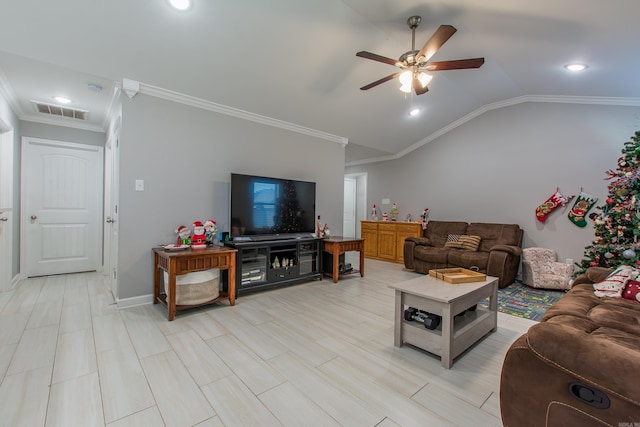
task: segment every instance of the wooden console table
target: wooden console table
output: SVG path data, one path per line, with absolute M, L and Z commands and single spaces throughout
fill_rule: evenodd
M 339 255 L 349 251 L 357 251 L 360 253 L 359 262 L 359 270 L 361 277 L 364 277 L 364 245 L 365 239 L 361 238 L 350 238 L 337 236 L 333 236 L 323 240 L 323 251 L 333 255 L 333 264 L 332 262 L 333 269 L 332 274 L 333 282 L 336 284 L 340 275 L 339 271 Z M 357 270 L 349 272 L 351 273 L 355 273 L 359 271 Z
M 154 304 L 162 303 L 168 307 L 168 320 L 171 321 L 175 318 L 176 310 L 211 304 L 228 298 L 231 306 L 235 305 L 235 297 L 236 249 L 217 246 L 213 246 L 201 249 L 189 249 L 178 251 L 168 251 L 163 248 L 154 248 Z M 214 268 L 228 270 L 228 281 L 227 292 L 221 292 L 218 297 L 206 302 L 195 305 L 176 305 L 175 297 L 176 293 L 176 276 L 198 271 L 208 270 Z M 167 271 L 169 279 L 169 299 L 161 289 L 161 270 Z

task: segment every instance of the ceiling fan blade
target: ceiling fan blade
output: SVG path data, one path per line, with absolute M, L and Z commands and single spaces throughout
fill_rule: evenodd
M 428 86 L 425 85 L 424 88 L 418 79 L 414 77 L 412 84 L 414 90 L 416 94 L 417 95 L 421 95 L 427 92 L 428 92 Z
M 425 57 L 425 61 L 428 61 L 440 48 L 457 30 L 453 26 L 449 25 L 440 25 L 440 26 L 427 42 L 425 44 L 416 56 L 416 58 Z
M 383 83 L 393 79 L 399 76 L 401 72 L 397 72 L 397 73 L 392 74 L 378 80 L 360 88 L 362 90 L 367 90 L 376 86 Z
M 396 60 L 365 51 L 361 51 L 356 53 L 356 56 L 376 61 L 381 62 L 395 66 L 398 62 L 398 60 Z
M 426 69 L 428 71 L 440 71 L 449 70 L 466 69 L 477 68 L 481 67 L 484 63 L 484 58 L 471 58 L 473 59 L 453 60 L 449 61 L 431 62 L 427 64 Z

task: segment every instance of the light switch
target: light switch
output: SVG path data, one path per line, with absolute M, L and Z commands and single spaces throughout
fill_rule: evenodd
M 136 179 L 138 180 L 135 180 L 135 190 L 138 191 L 144 191 L 144 180 L 140 179 Z

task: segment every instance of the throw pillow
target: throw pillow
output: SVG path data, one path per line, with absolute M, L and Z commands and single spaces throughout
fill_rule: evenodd
M 636 280 L 640 275 L 640 271 L 628 265 L 621 265 L 608 275 L 603 281 L 593 284 L 594 290 L 594 294 L 599 297 L 606 297 L 604 296 L 620 298 L 623 290 L 629 280 Z
M 464 235 L 460 236 L 459 241 L 462 245 L 462 248 L 466 250 L 473 251 L 477 251 L 481 240 L 481 236 L 469 235 Z
M 640 303 L 640 281 L 634 280 L 629 280 L 626 285 L 622 293 L 622 298 L 632 300 Z
M 447 240 L 444 246 L 450 248 L 455 248 L 462 249 L 462 245 L 459 241 L 459 239 L 461 235 L 457 234 L 448 234 L 447 239 Z

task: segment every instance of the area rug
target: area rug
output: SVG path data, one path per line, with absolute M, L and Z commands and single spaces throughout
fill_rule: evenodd
M 557 290 L 549 290 L 532 288 L 519 282 L 515 282 L 504 288 L 498 290 L 498 311 L 523 318 L 539 321 L 550 306 L 556 302 L 565 295 L 565 291 Z M 477 304 L 482 307 L 488 307 L 488 299 Z

